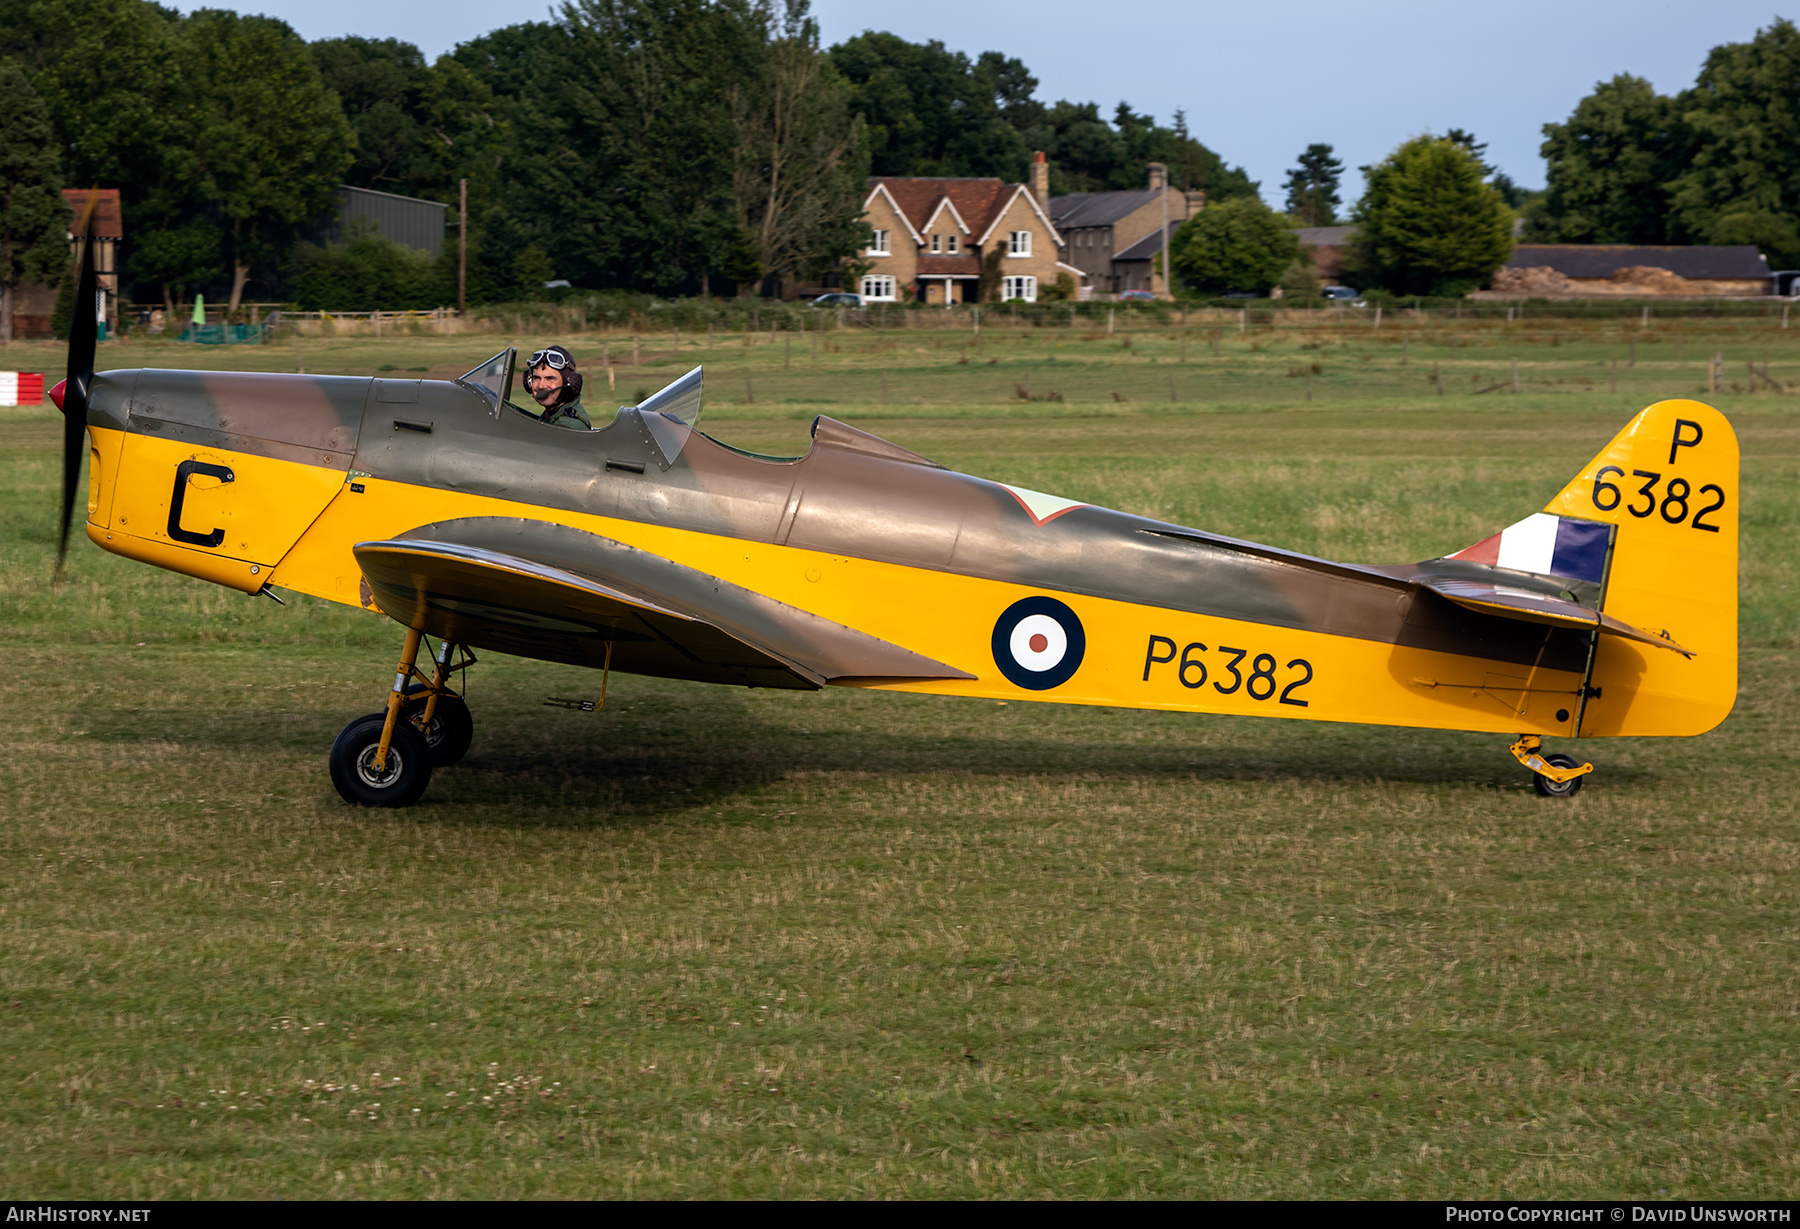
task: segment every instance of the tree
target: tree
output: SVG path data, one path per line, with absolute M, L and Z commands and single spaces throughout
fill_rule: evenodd
M 1165 127 L 1121 101 L 1109 124 L 1097 104 L 1062 101 L 1047 106 L 1034 98 L 1038 83 L 1021 60 L 990 50 L 973 61 L 936 40 L 915 45 L 890 33 L 866 31 L 831 48 L 832 61 L 851 86 L 850 106 L 868 122 L 873 174 L 897 176 L 993 176 L 1022 179 L 1034 149 L 1045 151 L 1051 162 L 1051 189 L 1058 194 L 1144 188 L 1147 162 L 1167 164 L 1175 187 L 1205 190 L 1214 201 L 1257 191 L 1241 168 L 1232 168 L 1188 132 L 1185 115 L 1177 111 L 1174 127 Z
M 1444 140 L 1467 151 L 1476 161 L 1480 167 L 1484 179 L 1495 174 L 1495 169 L 1485 161 L 1485 154 L 1488 147 L 1487 143 L 1478 141 L 1474 134 L 1460 128 L 1452 127 L 1445 135 Z
M 1755 242 L 1773 261 L 1791 268 L 1800 258 L 1800 242 L 1795 223 L 1800 211 L 1800 88 L 1800 32 L 1790 20 L 1778 19 L 1748 42 L 1715 47 L 1709 54 L 1694 87 L 1675 99 L 1682 148 L 1668 185 L 1674 234 L 1692 242 Z
M 144 0 L 21 0 L 0 6 L 0 45 L 16 50 L 48 112 L 66 183 L 119 187 L 129 243 L 127 271 L 142 280 L 162 284 L 167 301 L 172 288 L 191 279 L 210 276 L 219 266 L 219 234 L 197 179 L 189 135 L 198 127 L 192 91 L 184 84 L 186 61 L 178 49 L 180 14 Z
M 867 167 L 864 124 L 848 112 L 848 88 L 818 44 L 817 24 L 806 14 L 805 0 L 789 0 L 757 78 L 730 86 L 736 110 L 740 142 L 733 183 L 736 202 L 760 272 L 782 276 L 825 273 L 865 245 L 866 227 L 859 218 Z
M 453 203 L 461 178 L 475 179 L 477 196 L 486 196 L 509 135 L 497 112 L 493 91 L 462 63 L 446 55 L 429 67 L 417 46 L 395 39 L 378 40 L 351 36 L 314 42 L 307 47 L 326 86 L 338 95 L 354 136 L 355 159 L 345 173 L 345 182 L 356 186 Z
M 1276 284 L 1298 256 L 1299 242 L 1291 228 L 1256 196 L 1246 196 L 1210 205 L 1183 224 L 1171 239 L 1171 258 L 1180 279 L 1198 289 L 1214 292 L 1264 292 Z
M 289 295 L 301 310 L 358 311 L 430 308 L 436 288 L 429 257 L 360 228 L 344 242 L 320 246 L 300 242 L 293 251 L 287 281 Z
M 1017 125 L 1037 118 L 1031 96 L 1037 84 L 1021 62 L 990 51 L 975 62 L 935 40 L 916 45 L 889 33 L 866 31 L 830 49 L 831 61 L 848 85 L 848 106 L 867 123 L 872 171 L 879 175 L 922 176 L 995 175 L 1010 179 L 1021 176 L 1031 153 Z
M 1542 205 L 1532 216 L 1532 237 L 1541 241 L 1622 244 L 1652 244 L 1669 242 L 1667 182 L 1676 174 L 1678 140 L 1673 132 L 1674 110 L 1668 98 L 1658 95 L 1646 79 L 1623 74 L 1598 84 L 1564 123 L 1545 124 L 1541 152 L 1547 163 L 1547 186 Z
M 199 187 L 217 205 L 233 271 L 228 311 L 236 314 L 252 264 L 284 250 L 295 227 L 332 211 L 338 182 L 352 159 L 352 134 L 335 96 L 326 89 L 302 41 L 282 21 L 201 8 L 184 20 L 180 39 L 198 112 L 191 139 Z
M 1511 254 L 1513 215 L 1493 187 L 1483 182 L 1485 168 L 1471 149 L 1443 138 L 1420 136 L 1405 142 L 1379 165 L 1363 168 L 1367 187 L 1352 216 L 1358 228 L 1351 242 L 1362 279 L 1398 294 L 1461 295 L 1482 285 Z
M 744 236 L 733 185 L 741 139 L 730 94 L 720 83 L 755 80 L 762 71 L 771 13 L 745 0 L 581 0 L 564 8 L 558 21 L 506 27 L 458 48 L 454 57 L 492 89 L 515 134 L 507 173 L 480 219 L 491 259 L 510 261 L 533 245 L 551 257 L 559 276 L 590 285 L 622 285 L 661 293 L 690 293 L 742 251 Z
M 1333 146 L 1314 142 L 1299 156 L 1297 167 L 1288 173 L 1286 185 L 1286 211 L 1308 226 L 1328 226 L 1336 223 L 1336 208 L 1340 203 L 1339 188 L 1343 167 L 1342 162 L 1333 156 Z
M 62 195 L 57 153 L 47 109 L 16 60 L 0 60 L 0 96 L 8 100 L 0 118 L 0 342 L 11 343 L 16 289 L 22 284 L 59 280 L 68 263 L 67 237 L 70 211 Z

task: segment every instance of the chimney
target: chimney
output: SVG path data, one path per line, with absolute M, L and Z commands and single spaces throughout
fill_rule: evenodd
M 1151 191 L 1158 191 L 1167 187 L 1167 170 L 1165 164 L 1158 162 L 1152 162 L 1148 164 L 1149 179 L 1148 186 Z
M 1044 151 L 1036 151 L 1030 170 L 1030 189 L 1038 204 L 1047 217 L 1050 212 L 1050 205 L 1048 167 Z
M 1186 210 L 1186 217 L 1191 218 L 1206 206 L 1206 193 L 1202 190 L 1185 192 Z

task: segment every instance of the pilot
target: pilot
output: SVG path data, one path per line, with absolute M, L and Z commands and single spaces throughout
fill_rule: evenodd
M 577 430 L 592 430 L 592 423 L 579 402 L 584 379 L 577 370 L 573 356 L 562 346 L 551 346 L 534 352 L 530 357 L 527 368 L 526 388 L 537 404 L 544 408 L 540 420 L 554 426 Z

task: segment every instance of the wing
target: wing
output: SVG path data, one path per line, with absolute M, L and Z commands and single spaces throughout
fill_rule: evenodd
M 379 607 L 399 622 L 451 641 L 527 657 L 597 667 L 607 663 L 622 672 L 727 684 L 809 690 L 830 684 L 852 686 L 920 679 L 972 679 L 964 671 L 636 548 L 567 527 L 503 517 L 427 526 L 414 537 L 358 544 L 353 551 Z M 488 540 L 481 544 L 440 540 L 446 533 Z M 494 550 L 495 539 L 506 540 L 513 550 Z
M 1451 578 L 1436 578 L 1417 582 L 1458 605 L 1481 613 L 1553 626 L 1591 629 L 1671 650 L 1689 657 L 1693 654 L 1666 636 L 1657 636 L 1603 613 L 1555 596 L 1489 582 Z

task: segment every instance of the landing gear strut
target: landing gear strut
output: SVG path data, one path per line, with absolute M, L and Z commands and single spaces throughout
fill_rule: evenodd
M 1541 737 L 1533 735 L 1521 735 L 1509 750 L 1520 763 L 1532 771 L 1534 786 L 1538 794 L 1545 797 L 1566 798 L 1578 792 L 1582 786 L 1584 776 L 1594 771 L 1592 763 L 1582 763 L 1567 755 L 1562 754 L 1540 755 Z
M 330 771 L 334 786 L 347 802 L 364 806 L 403 807 L 416 803 L 428 785 L 433 768 L 454 765 L 467 752 L 474 728 L 466 702 L 447 685 L 450 673 L 474 663 L 473 655 L 445 641 L 435 658 L 433 674 L 429 679 L 416 666 L 422 635 L 409 628 L 385 711 L 359 717 L 346 726 L 331 748 Z

